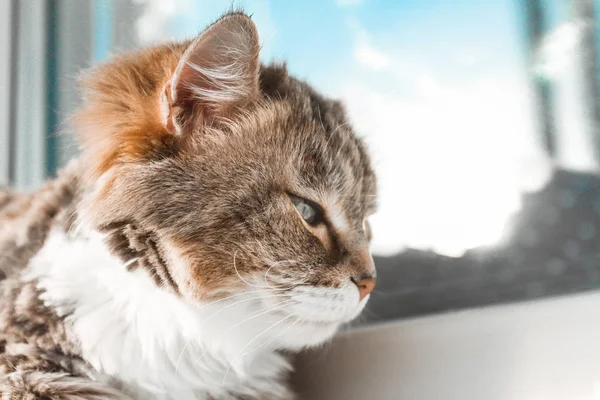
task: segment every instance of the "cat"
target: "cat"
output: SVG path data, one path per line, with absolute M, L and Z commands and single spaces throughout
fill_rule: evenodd
M 248 15 L 233 10 L 219 18 L 193 40 L 148 48 L 121 55 L 85 73 L 81 80 L 83 101 L 72 120 L 81 146 L 81 154 L 40 189 L 27 194 L 0 189 L 0 390 L 3 399 L 295 399 L 288 380 L 293 352 L 329 341 L 339 327 L 359 316 L 373 289 L 377 274 L 369 251 L 370 231 L 367 219 L 376 208 L 376 179 L 365 143 L 352 131 L 341 102 L 325 98 L 304 82 L 289 75 L 284 64 L 260 64 L 258 31 Z

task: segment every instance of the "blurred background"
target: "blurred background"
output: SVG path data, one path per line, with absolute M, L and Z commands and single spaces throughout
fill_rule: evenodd
M 292 1 L 258 0 L 235 1 L 191 0 L 1 0 L 0 5 L 0 184 L 8 183 L 25 190 L 35 188 L 78 153 L 66 118 L 78 104 L 77 73 L 119 52 L 165 40 L 192 37 L 234 4 L 252 14 L 261 34 L 263 61 L 286 59 L 292 73 L 306 79 L 327 95 L 343 99 L 357 130 L 370 144 L 380 178 L 380 211 L 372 220 L 374 234 L 373 249 L 381 278 L 362 323 L 595 290 L 600 288 L 600 117 L 597 21 L 600 5 L 591 0 L 314 0 Z

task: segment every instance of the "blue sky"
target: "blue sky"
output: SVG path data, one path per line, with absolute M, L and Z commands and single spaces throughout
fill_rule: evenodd
M 440 73 L 457 76 L 475 73 L 482 69 L 466 69 L 462 66 L 447 62 L 460 49 L 495 55 L 483 60 L 487 69 L 498 69 L 522 67 L 524 50 L 522 46 L 520 14 L 518 1 L 501 0 L 330 0 L 277 1 L 273 0 L 238 0 L 232 3 L 241 6 L 252 15 L 260 29 L 264 46 L 263 59 L 284 58 L 288 60 L 291 70 L 299 75 L 326 85 L 331 81 L 331 76 L 352 68 L 353 51 L 358 27 L 368 33 L 373 46 L 388 50 L 398 57 L 437 66 Z M 172 3 L 178 5 L 166 23 L 165 31 L 155 30 L 160 36 L 185 37 L 193 36 L 232 4 L 230 0 L 216 1 L 177 0 Z
M 548 170 L 532 122 L 533 114 L 526 71 L 522 13 L 518 0 L 312 0 L 294 1 L 272 0 L 239 0 L 234 3 L 252 14 L 261 35 L 263 60 L 286 59 L 292 73 L 308 80 L 321 90 L 346 102 L 350 117 L 372 148 L 381 183 L 381 209 L 372 221 L 375 234 L 374 251 L 383 254 L 392 253 L 404 246 L 432 249 L 450 255 L 458 255 L 467 248 L 498 242 L 503 236 L 507 217 L 518 209 L 522 188 L 524 176 L 539 182 Z M 137 0 L 146 4 L 146 12 L 137 23 L 141 44 L 195 35 L 231 5 L 231 1 L 195 0 Z M 530 171 L 524 175 L 523 164 Z

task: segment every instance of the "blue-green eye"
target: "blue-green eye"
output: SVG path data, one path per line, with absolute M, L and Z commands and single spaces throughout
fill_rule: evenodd
M 310 201 L 293 195 L 289 195 L 300 216 L 310 225 L 317 225 L 323 221 L 323 215 L 322 211 L 319 206 L 314 203 Z

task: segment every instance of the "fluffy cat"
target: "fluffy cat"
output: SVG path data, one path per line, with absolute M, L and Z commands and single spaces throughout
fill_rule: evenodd
M 260 65 L 258 33 L 250 17 L 235 11 L 220 18 L 192 41 L 154 47 L 117 57 L 86 74 L 82 79 L 83 102 L 73 121 L 82 147 L 82 155 L 40 190 L 25 195 L 0 190 L 0 391 L 3 399 L 294 399 L 286 379 L 292 367 L 287 354 L 328 341 L 340 325 L 355 318 L 363 308 L 375 283 L 375 269 L 368 249 L 369 233 L 367 218 L 375 209 L 375 178 L 365 146 L 352 131 L 340 103 L 323 98 L 307 84 L 288 75 L 284 65 Z

